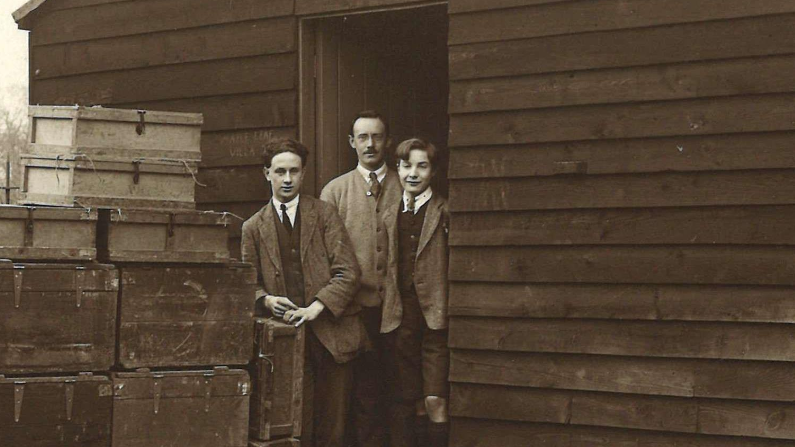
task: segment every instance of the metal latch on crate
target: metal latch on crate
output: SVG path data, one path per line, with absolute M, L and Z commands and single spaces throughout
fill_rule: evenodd
M 166 244 L 165 250 L 169 251 L 173 250 L 174 243 L 175 225 L 175 213 L 168 213 L 167 233 Z
M 210 373 L 208 374 L 204 374 L 204 386 L 205 408 L 205 412 L 209 412 L 211 403 L 212 391 L 212 379 L 214 378 L 214 374 Z
M 36 207 L 29 207 L 27 210 L 27 216 L 25 228 L 24 243 L 25 247 L 33 247 L 34 225 L 33 212 Z
M 15 422 L 19 422 L 21 414 L 22 405 L 24 396 L 24 391 L 26 382 L 21 381 L 17 382 L 14 382 L 14 418 Z
M 81 307 L 82 303 L 83 292 L 85 287 L 85 275 L 86 277 L 85 267 L 81 266 L 76 268 L 75 275 L 75 285 L 76 305 L 77 309 Z
M 13 271 L 14 289 L 14 307 L 19 308 L 21 304 L 21 293 L 22 291 L 24 267 L 20 266 L 15 266 Z
M 159 413 L 159 408 L 160 400 L 162 392 L 162 381 L 163 375 L 153 375 L 153 395 L 154 413 L 157 414 Z
M 73 408 L 74 396 L 75 380 L 67 380 L 64 385 L 66 397 L 66 416 L 68 421 L 72 421 Z
M 145 118 L 146 110 L 137 110 L 139 121 L 136 125 L 136 132 L 139 136 L 146 132 L 145 131 L 145 125 L 146 127 Z

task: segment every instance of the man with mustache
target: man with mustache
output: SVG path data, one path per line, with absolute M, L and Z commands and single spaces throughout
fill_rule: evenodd
M 358 164 L 353 170 L 332 180 L 322 190 L 320 199 L 332 204 L 337 208 L 345 226 L 352 238 L 355 254 L 362 271 L 360 288 L 354 299 L 362 308 L 361 314 L 374 348 L 354 361 L 354 385 L 352 405 L 352 427 L 355 444 L 360 447 L 384 447 L 384 381 L 382 337 L 380 333 L 382 304 L 385 296 L 388 238 L 382 215 L 387 205 L 397 203 L 403 194 L 398 175 L 386 167 L 384 156 L 390 144 L 387 122 L 377 111 L 367 110 L 359 113 L 352 121 L 349 136 L 349 144 L 357 152 Z

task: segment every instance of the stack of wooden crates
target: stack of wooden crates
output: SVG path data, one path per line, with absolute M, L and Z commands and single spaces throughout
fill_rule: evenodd
M 230 214 L 194 210 L 194 188 L 200 155 L 201 115 L 193 114 L 77 107 L 31 106 L 30 111 L 30 140 L 26 151 L 20 157 L 18 206 L 0 206 L 0 259 L 0 290 L 0 446 L 243 447 L 250 445 L 298 445 L 300 410 L 301 333 L 271 320 L 254 319 L 255 269 L 230 259 L 227 243 Z M 288 384 L 274 388 L 274 377 Z

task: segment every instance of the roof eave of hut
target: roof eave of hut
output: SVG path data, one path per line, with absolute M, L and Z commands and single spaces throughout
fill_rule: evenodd
M 37 9 L 44 4 L 48 0 L 30 0 L 11 14 L 17 24 L 19 29 L 30 30 L 32 27 L 33 18 L 37 15 L 35 13 Z

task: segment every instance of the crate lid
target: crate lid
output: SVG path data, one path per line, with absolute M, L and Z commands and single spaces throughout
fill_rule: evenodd
M 118 372 L 112 373 L 115 399 L 142 399 L 229 396 L 246 396 L 250 393 L 251 387 L 249 373 L 241 369 L 230 369 L 226 367 L 216 367 L 211 370 L 159 371 L 151 371 L 145 368 L 130 372 Z
M 232 223 L 232 216 L 228 213 L 211 211 L 189 210 L 168 210 L 146 209 L 121 209 L 117 210 L 112 210 L 110 214 L 110 221 L 116 223 L 140 223 L 165 224 L 170 223 L 182 225 L 220 225 L 227 226 Z
M 89 208 L 62 207 L 9 205 L 0 204 L 0 219 L 20 219 L 47 220 L 70 221 L 97 221 L 97 210 Z
M 142 114 L 144 122 L 149 123 L 191 125 L 203 125 L 203 115 L 199 113 L 194 113 L 125 109 L 106 108 L 102 107 L 66 106 L 40 105 L 36 106 L 29 106 L 29 117 L 54 118 L 111 121 L 140 123 Z

